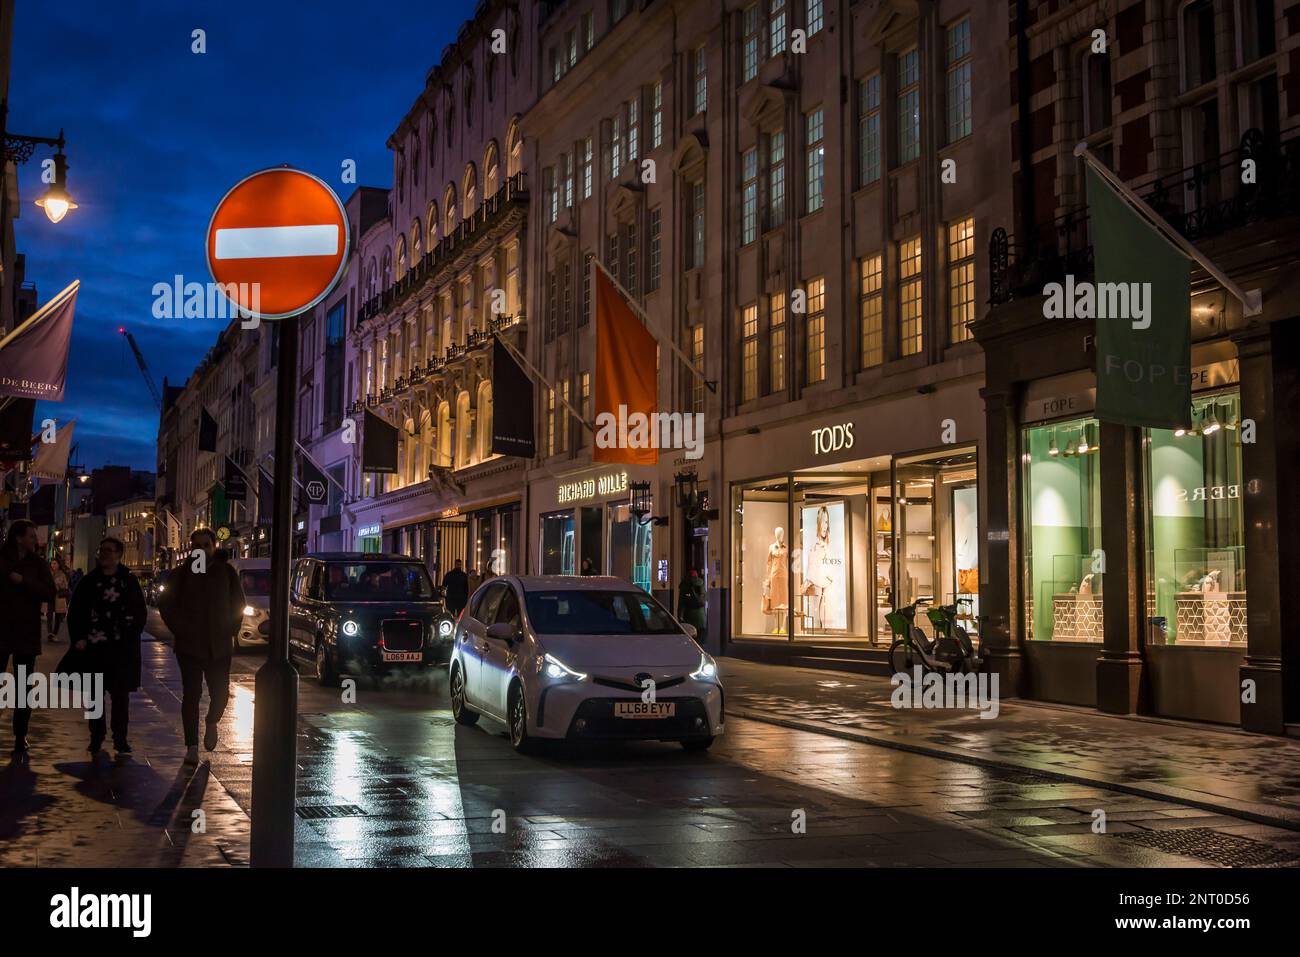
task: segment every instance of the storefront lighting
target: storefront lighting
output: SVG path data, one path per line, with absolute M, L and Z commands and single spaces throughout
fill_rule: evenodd
M 1060 450 L 1057 445 L 1055 430 L 1052 430 L 1050 437 L 1048 452 L 1048 456 L 1056 457 L 1060 455 Z
M 1216 414 L 1216 405 L 1212 404 L 1209 407 L 1208 419 L 1203 429 L 1203 435 L 1210 435 L 1220 430 L 1222 426 Z

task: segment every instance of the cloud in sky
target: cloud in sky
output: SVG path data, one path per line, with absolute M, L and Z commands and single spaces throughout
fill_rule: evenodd
M 209 281 L 202 243 L 213 208 L 229 187 L 255 169 L 289 163 L 329 181 L 345 200 L 353 187 L 339 182 L 343 160 L 356 160 L 358 184 L 389 186 L 393 163 L 384 142 L 424 86 L 424 76 L 473 10 L 474 0 L 393 0 L 378 7 L 338 2 L 272 3 L 237 0 L 178 5 L 168 2 L 81 3 L 19 3 L 15 18 L 9 130 L 42 137 L 66 129 L 70 191 L 80 207 L 55 226 L 31 203 L 42 190 L 39 161 L 51 153 L 41 149 L 20 171 L 20 217 L 15 224 L 17 244 L 43 303 L 75 278 L 81 279 L 65 402 L 39 404 L 36 416 L 77 420 L 78 461 L 90 466 L 111 463 L 153 469 L 158 414 L 118 326 L 132 330 L 159 386 L 184 382 L 225 325 L 221 320 L 160 320 L 152 318 L 153 286 L 180 274 L 190 281 Z M 206 30 L 206 54 L 190 52 L 194 29 Z

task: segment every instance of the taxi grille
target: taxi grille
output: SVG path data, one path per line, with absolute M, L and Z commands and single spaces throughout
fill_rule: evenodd
M 420 650 L 422 643 L 422 626 L 421 622 L 402 619 L 388 619 L 381 622 L 381 633 L 385 649 L 392 651 L 415 651 Z

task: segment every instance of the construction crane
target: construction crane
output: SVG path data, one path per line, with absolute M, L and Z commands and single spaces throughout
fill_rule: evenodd
M 162 407 L 162 399 L 143 355 L 133 335 L 123 327 L 119 327 L 119 333 L 124 335 L 132 350 L 137 363 L 154 401 L 161 413 Z

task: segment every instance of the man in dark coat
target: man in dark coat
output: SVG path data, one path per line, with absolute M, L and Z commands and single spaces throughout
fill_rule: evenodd
M 203 746 L 209 751 L 215 750 L 218 742 L 218 725 L 228 701 L 233 639 L 242 623 L 245 598 L 237 572 L 228 562 L 226 552 L 217 549 L 215 537 L 209 529 L 197 529 L 191 535 L 191 554 L 169 577 L 160 607 L 161 616 L 174 637 L 174 648 L 182 674 L 182 718 L 187 749 L 186 762 L 198 762 L 198 719 L 201 694 L 206 681 L 210 700 Z
M 447 573 L 443 579 L 444 599 L 445 606 L 450 613 L 458 616 L 465 607 L 469 596 L 469 580 L 462 567 L 461 559 L 455 559 L 453 569 Z
M 700 640 L 704 642 L 707 628 L 706 598 L 705 583 L 698 570 L 692 568 L 679 585 L 679 618 L 694 627 Z
M 41 605 L 54 602 L 55 586 L 48 563 L 39 553 L 40 544 L 36 526 L 28 520 L 17 520 L 11 524 L 4 547 L 0 551 L 0 631 L 0 675 L 6 670 L 12 656 L 15 678 L 23 668 L 28 678 L 34 673 L 36 658 L 41 653 L 43 630 Z M 12 754 L 15 759 L 24 759 L 28 751 L 27 732 L 30 720 L 30 708 L 16 707 L 13 720 L 14 742 Z M 25 698 L 28 689 L 24 686 L 19 689 Z
M 127 739 L 130 693 L 139 688 L 141 675 L 140 637 L 147 619 L 144 597 L 137 579 L 121 562 L 125 547 L 117 538 L 107 537 L 100 543 L 96 568 L 82 578 L 72 597 L 68 621 L 70 641 L 81 655 L 80 662 L 86 672 L 104 674 L 104 687 L 111 700 L 111 724 L 114 747 L 120 758 L 132 751 Z M 89 720 L 90 742 L 88 749 L 94 759 L 100 752 L 107 730 L 103 713 Z

